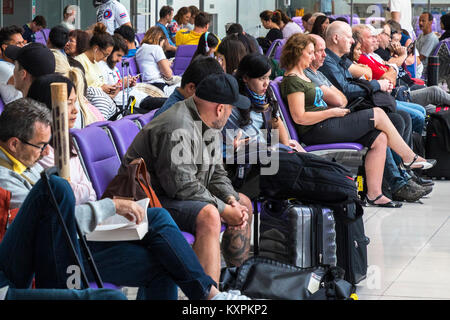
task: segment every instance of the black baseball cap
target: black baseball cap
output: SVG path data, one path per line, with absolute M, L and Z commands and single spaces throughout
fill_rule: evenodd
M 11 45 L 7 47 L 5 51 L 5 55 L 9 58 L 15 61 L 18 61 L 20 65 L 34 77 L 38 77 L 43 75 L 50 74 L 55 72 L 55 59 L 54 55 L 50 49 L 40 43 L 31 43 L 21 48 L 16 46 Z
M 224 73 L 218 74 L 210 74 L 199 83 L 196 89 L 196 96 L 201 99 L 212 102 L 232 105 L 240 109 L 249 109 L 251 104 L 249 99 L 239 93 L 239 86 L 237 80 L 231 75 Z

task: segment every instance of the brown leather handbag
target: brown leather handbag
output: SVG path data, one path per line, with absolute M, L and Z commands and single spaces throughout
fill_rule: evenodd
M 112 199 L 117 198 L 128 199 L 136 201 L 146 198 L 150 199 L 149 207 L 155 208 L 153 207 L 161 208 L 162 206 L 150 184 L 150 176 L 145 165 L 145 161 L 141 158 L 137 158 L 127 165 L 122 165 L 120 168 L 118 173 L 108 185 L 102 197 L 103 198 L 110 198 Z

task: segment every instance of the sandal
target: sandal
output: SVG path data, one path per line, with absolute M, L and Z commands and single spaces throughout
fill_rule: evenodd
M 427 159 L 424 161 L 416 162 L 419 156 L 416 154 L 412 162 L 408 163 L 409 164 L 402 162 L 403 167 L 407 170 L 415 169 L 419 169 L 426 170 L 431 168 L 435 165 L 437 161 L 434 159 Z
M 384 207 L 391 208 L 398 208 L 402 207 L 402 203 L 396 202 L 391 200 L 391 201 L 386 203 L 380 204 L 374 203 L 378 200 L 385 195 L 381 194 L 373 200 L 370 200 L 367 195 L 366 197 L 366 201 L 372 206 Z

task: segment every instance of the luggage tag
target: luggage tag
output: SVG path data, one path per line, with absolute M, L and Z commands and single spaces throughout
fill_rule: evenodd
M 321 277 L 318 275 L 314 273 L 312 273 L 311 276 L 308 286 L 308 288 L 307 288 L 310 293 L 313 294 L 319 290 L 320 286 Z

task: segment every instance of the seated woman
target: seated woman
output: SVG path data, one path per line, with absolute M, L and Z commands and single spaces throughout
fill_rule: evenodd
M 322 90 L 313 83 L 304 73 L 304 69 L 309 67 L 314 58 L 314 45 L 312 39 L 306 35 L 296 34 L 289 39 L 285 45 L 281 57 L 281 64 L 286 70 L 285 77 L 280 84 L 281 94 L 287 103 L 293 120 L 301 140 L 307 145 L 316 144 L 351 142 L 357 142 L 369 148 L 365 161 L 365 166 L 367 182 L 367 200 L 369 204 L 378 206 L 397 207 L 397 203 L 383 195 L 381 188 L 386 154 L 387 145 L 400 156 L 405 168 L 419 167 L 425 169 L 430 168 L 435 164 L 415 154 L 404 141 L 384 111 L 379 108 L 368 109 L 350 113 L 350 109 L 342 108 L 329 108 L 322 98 L 323 94 Z
M 264 38 L 256 38 L 259 44 L 263 50 L 264 54 L 265 54 L 275 40 L 283 39 L 283 34 L 280 27 L 281 21 L 281 16 L 280 12 L 265 10 L 260 15 L 261 22 L 264 28 L 270 30 Z
M 71 61 L 74 66 L 71 66 L 68 61 L 59 55 L 55 55 L 55 72 L 60 74 L 68 78 L 73 82 L 77 96 L 76 105 L 78 112 L 77 120 L 73 128 L 81 129 L 95 122 L 101 121 L 105 121 L 104 117 L 98 109 L 88 101 L 85 95 L 87 94 L 87 86 L 82 65 L 78 61 L 74 60 Z M 109 97 L 105 97 L 105 103 L 109 103 Z
M 314 24 L 312 28 L 311 34 L 315 34 L 320 36 L 323 38 L 325 38 L 325 33 L 327 28 L 330 23 L 329 18 L 326 16 L 318 16 L 315 20 Z
M 52 104 L 51 95 L 50 84 L 57 82 L 66 83 L 68 91 L 68 103 L 69 129 L 73 128 L 77 118 L 78 110 L 76 106 L 77 98 L 77 94 L 76 89 L 72 81 L 62 75 L 54 74 L 43 76 L 34 81 L 30 88 L 28 97 L 40 102 L 44 103 L 47 107 L 51 108 Z M 69 139 L 71 148 L 70 149 L 70 184 L 74 193 L 77 205 L 96 200 L 97 196 L 90 182 L 87 178 L 83 170 L 81 163 L 73 145 L 73 140 L 71 136 Z M 49 154 L 41 159 L 38 163 L 44 168 L 54 167 L 54 149 L 50 144 Z
M 248 53 L 243 43 L 239 41 L 237 36 L 232 34 L 224 38 L 218 47 L 215 53 L 215 57 L 226 73 L 233 75 L 237 70 L 239 64 L 242 58 Z
M 362 64 L 357 63 L 362 53 L 361 48 L 361 43 L 357 37 L 353 37 L 354 42 L 351 46 L 349 54 L 347 54 L 347 58 L 354 63 L 348 68 L 348 69 L 354 78 L 359 79 L 364 79 L 369 81 L 372 80 L 372 70 L 369 66 Z
M 171 68 L 171 64 L 165 55 L 163 50 L 164 44 L 167 40 L 165 35 L 162 29 L 156 26 L 149 29 L 145 34 L 140 47 L 136 53 L 136 59 L 139 69 L 142 73 L 142 81 L 153 85 L 164 91 L 166 96 L 170 96 L 179 85 L 181 78 L 177 76 L 174 76 Z
M 83 67 L 85 71 L 85 80 L 86 78 L 88 88 L 86 96 L 89 101 L 96 107 L 97 107 L 106 120 L 115 120 L 112 118 L 116 115 L 117 109 L 116 105 L 112 99 L 118 94 L 120 87 L 116 86 L 107 85 L 103 75 L 103 71 L 99 63 L 101 61 L 105 61 L 112 51 L 114 46 L 114 41 L 111 35 L 106 31 L 106 27 L 103 23 L 98 23 L 94 26 L 93 35 L 90 40 L 89 49 L 75 58 Z
M 209 32 L 205 32 L 200 37 L 196 52 L 194 54 L 191 61 L 195 59 L 196 57 L 200 55 L 205 56 L 209 56 L 214 57 L 214 54 L 220 42 L 219 38 L 214 34 Z
M 282 31 L 284 40 L 285 39 L 287 39 L 292 35 L 296 33 L 303 33 L 302 29 L 300 27 L 297 23 L 293 22 L 291 18 L 285 13 L 281 10 L 279 9 L 275 11 L 281 13 L 281 19 L 280 28 Z
M 70 31 L 69 36 L 69 40 L 65 46 L 64 50 L 66 54 L 70 57 L 74 58 L 79 55 L 87 51 L 89 48 L 90 35 L 85 31 L 77 29 L 75 30 Z
M 240 63 L 236 75 L 239 85 L 241 94 L 247 96 L 250 100 L 252 104 L 250 109 L 244 110 L 234 108 L 222 132 L 224 137 L 224 142 L 234 141 L 233 144 L 226 143 L 226 157 L 234 157 L 236 150 L 244 145 L 250 140 L 254 140 L 264 144 L 270 145 L 270 136 L 273 130 L 278 130 L 279 143 L 288 146 L 297 151 L 304 152 L 304 150 L 296 140 L 290 140 L 287 130 L 280 116 L 280 112 L 278 104 L 269 85 L 271 71 L 271 66 L 269 58 L 259 53 L 255 53 L 244 56 Z M 251 193 L 256 191 L 255 186 L 246 184 L 248 188 L 244 185 L 240 192 L 252 197 L 258 195 Z M 236 165 L 230 165 L 226 166 L 231 178 L 236 172 Z M 254 165 L 248 179 L 259 176 L 259 172 Z M 262 129 L 266 129 L 268 133 L 263 133 Z

